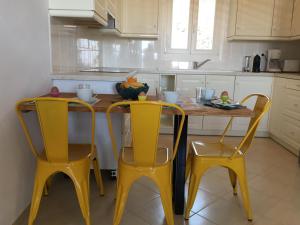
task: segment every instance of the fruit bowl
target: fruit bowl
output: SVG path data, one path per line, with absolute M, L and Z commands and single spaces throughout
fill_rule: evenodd
M 143 92 L 144 92 L 146 95 L 149 89 L 149 86 L 145 83 L 143 83 L 143 86 L 135 88 L 131 87 L 124 87 L 121 82 L 116 84 L 116 89 L 119 95 L 124 99 L 128 99 L 137 100 L 140 93 Z

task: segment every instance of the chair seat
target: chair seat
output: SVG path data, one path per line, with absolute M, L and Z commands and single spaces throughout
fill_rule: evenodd
M 205 157 L 229 157 L 237 150 L 233 146 L 221 143 L 220 142 L 210 143 L 198 141 L 194 141 L 191 143 L 193 150 L 193 151 L 196 156 Z M 240 155 L 241 155 L 242 157 L 243 153 L 239 151 L 237 156 Z
M 172 150 L 169 149 L 164 147 L 158 147 L 156 155 L 156 162 L 155 166 L 158 166 L 163 165 L 171 161 L 172 159 Z M 134 164 L 134 154 L 133 147 L 123 147 L 122 150 L 122 161 L 126 163 L 127 164 Z
M 69 144 L 68 147 L 69 151 L 68 152 L 68 157 L 69 161 L 77 161 L 87 157 L 90 154 L 91 150 L 91 145 L 89 144 Z M 43 150 L 41 154 L 41 158 L 45 160 L 47 159 L 45 150 Z M 91 157 L 94 158 L 94 157 L 95 156 Z

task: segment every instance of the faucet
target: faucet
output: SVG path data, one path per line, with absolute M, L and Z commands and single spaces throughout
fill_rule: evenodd
M 212 60 L 211 59 L 207 59 L 201 62 L 198 62 L 194 61 L 193 64 L 193 69 L 198 69 L 208 62 Z

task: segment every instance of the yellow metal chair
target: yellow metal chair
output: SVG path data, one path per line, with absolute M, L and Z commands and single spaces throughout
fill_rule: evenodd
M 225 136 L 233 121 L 233 117 L 231 118 L 218 143 L 208 143 L 197 141 L 191 142 L 190 147 L 189 155 L 188 155 L 186 172 L 187 178 L 190 173 L 190 180 L 188 194 L 188 198 L 185 213 L 185 219 L 189 219 L 189 215 L 194 203 L 195 199 L 202 175 L 211 167 L 220 166 L 224 167 L 228 169 L 230 179 L 233 189 L 234 194 L 237 195 L 237 179 L 239 182 L 245 210 L 247 214 L 248 220 L 252 221 L 252 212 L 250 202 L 246 175 L 245 160 L 245 156 L 250 146 L 258 126 L 265 113 L 269 110 L 271 103 L 268 97 L 260 94 L 251 94 L 242 100 L 242 104 L 254 97 L 257 97 L 256 103 L 253 110 L 255 116 L 251 118 L 246 135 L 242 139 L 238 146 L 231 146 L 223 142 L 225 137 Z
M 34 187 L 28 224 L 31 225 L 35 220 L 44 188 L 46 187 L 47 180 L 57 173 L 61 172 L 69 176 L 73 181 L 83 216 L 87 225 L 90 225 L 89 204 L 89 177 L 91 160 L 93 162 L 94 170 L 97 183 L 101 194 L 104 194 L 103 184 L 99 167 L 98 161 L 96 157 L 96 146 L 94 145 L 95 127 L 95 113 L 92 107 L 88 104 L 79 100 L 59 98 L 35 98 L 31 99 L 25 99 L 17 103 L 16 108 L 18 117 L 20 121 L 28 142 L 33 153 L 37 160 L 37 164 Z M 91 114 L 91 144 L 72 144 L 68 143 L 68 103 L 76 103 L 85 106 Z M 19 110 L 19 105 L 34 102 L 37 112 L 44 145 L 44 150 L 39 152 L 34 145 L 27 126 L 24 119 L 22 111 Z
M 120 224 L 122 216 L 128 195 L 129 190 L 134 181 L 143 176 L 145 176 L 153 180 L 159 188 L 166 219 L 168 225 L 174 225 L 172 202 L 172 162 L 176 154 L 180 135 L 182 130 L 185 114 L 183 110 L 179 107 L 177 105 L 160 102 L 142 101 L 142 102 L 133 101 L 131 102 L 121 102 L 113 104 L 108 108 L 107 113 L 108 124 L 111 137 L 113 150 L 116 160 L 118 159 L 117 193 L 117 195 L 113 224 L 116 225 Z M 158 147 L 158 142 L 160 127 L 160 119 L 163 106 L 172 107 L 180 115 L 182 115 L 182 119 L 179 128 L 178 137 L 175 142 L 173 152 L 166 148 L 162 148 Z M 110 114 L 115 107 L 130 106 L 132 139 L 132 147 L 122 147 L 119 158 L 118 151 L 112 125 Z

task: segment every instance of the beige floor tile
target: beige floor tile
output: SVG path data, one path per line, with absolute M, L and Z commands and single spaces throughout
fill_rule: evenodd
M 197 193 L 197 194 L 194 205 L 193 204 L 192 212 L 196 213 L 198 212 L 209 205 L 210 204 L 218 199 L 218 196 L 215 195 L 202 189 L 199 189 Z M 188 187 L 186 187 L 186 199 L 187 201 L 188 193 Z M 193 213 L 190 214 L 193 215 Z
M 223 196 L 225 193 L 232 192 L 232 187 L 230 182 L 229 175 L 226 180 L 226 178 L 216 175 L 218 174 L 212 173 L 205 173 L 200 182 L 200 188 L 213 194 L 219 196 Z
M 140 179 L 136 181 L 138 183 L 144 186 L 145 187 L 150 189 L 150 190 L 155 192 L 159 194 L 159 190 L 155 183 L 150 179 L 146 177 L 141 177 Z
M 285 225 L 285 223 L 280 223 L 282 222 L 275 221 L 271 219 L 263 217 L 264 218 L 260 218 L 254 221 L 254 225 Z
M 254 217 L 255 220 L 261 217 L 262 217 L 273 207 L 280 201 L 280 199 L 270 195 L 257 191 L 253 188 L 249 188 L 249 193 L 251 205 Z M 224 195 L 224 199 L 230 200 L 230 201 L 234 202 L 241 207 L 243 207 L 243 201 L 242 196 L 239 189 L 237 196 L 236 194 L 236 196 L 231 193 Z
M 249 181 L 249 186 L 262 193 L 270 195 L 280 199 L 285 198 L 286 192 L 285 194 L 285 190 L 287 190 L 287 186 L 281 183 L 276 180 L 272 179 L 268 177 L 256 176 L 253 180 Z
M 129 193 L 126 205 L 126 209 L 138 209 L 142 207 L 147 203 L 152 200 L 160 196 L 159 195 L 159 194 L 140 184 L 136 182 L 132 186 Z
M 300 224 L 300 214 L 299 212 L 300 208 L 296 208 L 291 205 L 290 202 L 286 201 L 281 201 L 267 213 L 266 212 L 265 217 L 277 222 L 277 223 L 285 225 L 296 225 Z
M 219 199 L 211 204 L 210 205 L 199 212 L 197 214 L 219 225 L 228 225 L 241 224 L 239 225 L 249 224 L 243 208 L 235 199 L 225 199 L 219 198 Z
M 128 210 L 130 211 L 142 218 L 143 220 L 152 225 L 161 225 L 165 223 L 165 216 L 164 211 L 162 206 L 160 197 L 158 197 L 145 204 L 144 206 L 140 208 L 130 209 Z
M 216 224 L 196 214 L 189 218 L 189 220 L 185 220 L 182 216 L 176 215 L 174 217 L 175 221 L 175 225 L 216 225 Z

